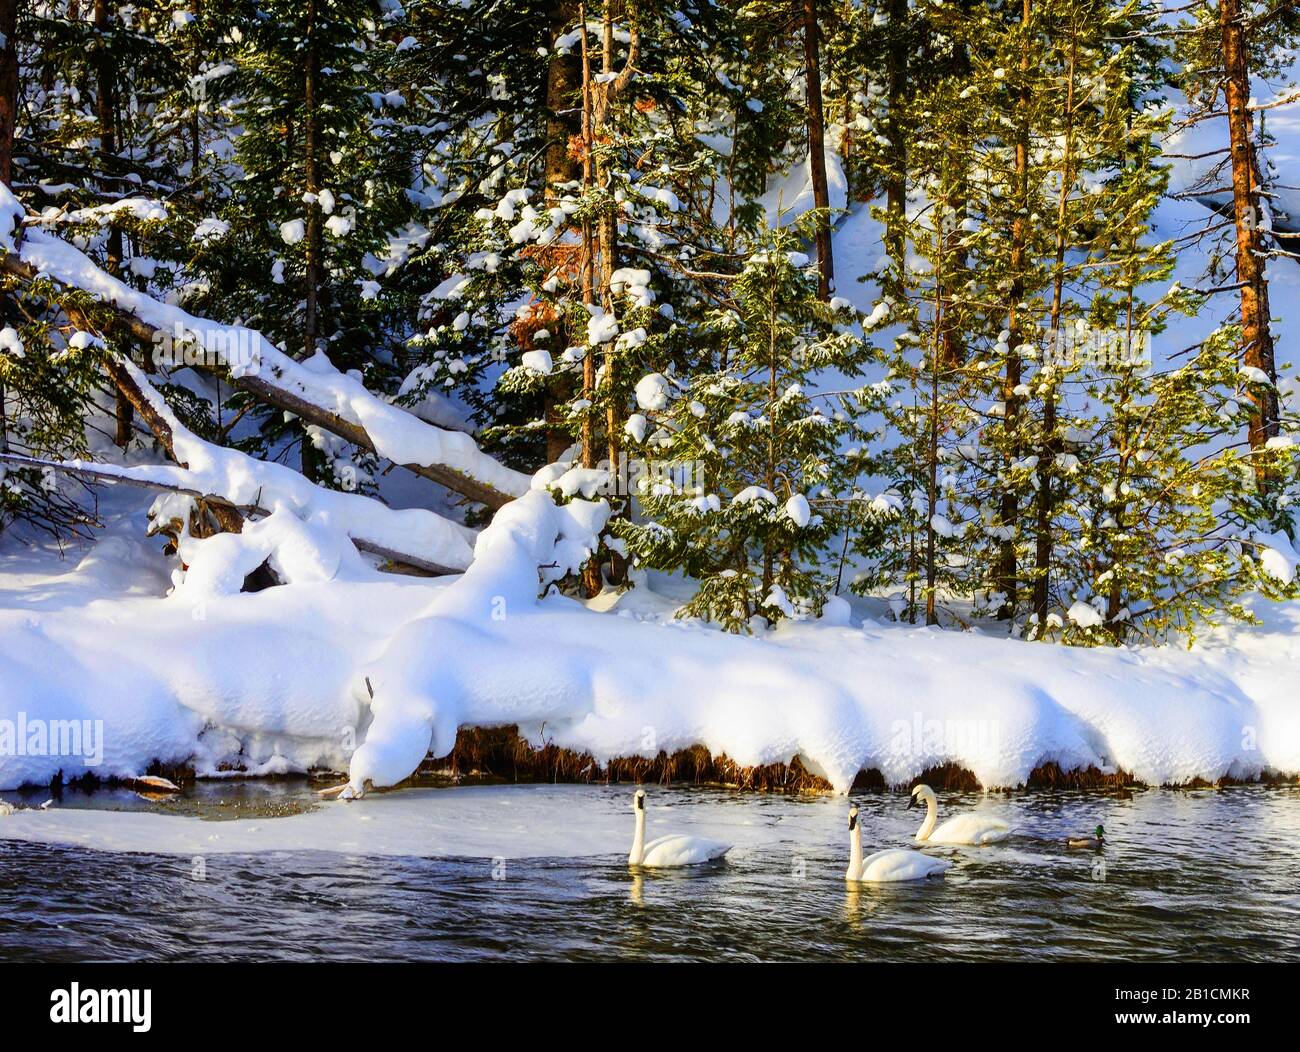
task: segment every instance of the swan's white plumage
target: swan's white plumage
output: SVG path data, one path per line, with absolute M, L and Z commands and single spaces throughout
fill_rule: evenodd
M 859 882 L 887 882 L 923 879 L 933 876 L 940 876 L 952 866 L 951 862 L 926 855 L 919 851 L 907 849 L 886 849 L 871 854 L 864 859 Z
M 936 826 L 937 814 L 937 799 L 932 789 L 926 785 L 918 785 L 912 791 L 913 800 L 924 800 L 928 815 L 916 833 L 916 840 L 923 843 L 980 846 L 1005 840 L 1012 829 L 1005 821 L 986 815 L 974 813 L 957 816 Z
M 933 876 L 941 876 L 952 865 L 948 861 L 930 857 L 916 850 L 886 849 L 874 853 L 863 860 L 861 844 L 861 830 L 857 820 L 859 813 L 857 807 L 851 807 L 849 815 L 850 845 L 850 859 L 845 878 L 851 882 L 893 882 L 923 879 Z
M 717 860 L 726 854 L 732 845 L 710 839 L 680 835 L 666 835 L 645 843 L 645 792 L 638 789 L 634 795 L 635 831 L 633 844 L 628 859 L 629 865 L 653 868 L 681 867 L 701 864 Z
M 1010 826 L 1005 822 L 998 819 L 976 814 L 966 814 L 949 819 L 938 826 L 924 842 L 942 844 L 967 845 L 984 845 L 1004 840 L 1010 833 Z
M 682 835 L 669 835 L 653 840 L 645 846 L 645 853 L 640 865 L 648 867 L 675 867 L 701 864 L 721 858 L 732 846 L 718 841 Z

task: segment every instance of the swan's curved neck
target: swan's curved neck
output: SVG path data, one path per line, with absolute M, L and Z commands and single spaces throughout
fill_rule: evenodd
M 850 860 L 846 874 L 846 878 L 853 881 L 860 880 L 863 862 L 860 826 L 855 825 L 850 834 L 851 844 Z
M 932 833 L 937 820 L 937 807 L 935 797 L 928 794 L 925 798 L 927 813 L 926 817 L 916 834 L 916 840 L 926 840 Z
M 638 808 L 635 813 L 635 834 L 628 862 L 633 865 L 638 865 L 642 863 L 644 856 L 645 822 L 645 814 L 644 809 Z

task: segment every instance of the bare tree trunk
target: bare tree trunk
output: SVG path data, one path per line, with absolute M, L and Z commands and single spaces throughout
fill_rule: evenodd
M 95 56 L 96 84 L 96 111 L 101 156 L 107 160 L 115 156 L 117 147 L 113 77 L 113 61 L 107 37 L 110 25 L 110 15 L 107 0 L 95 0 L 93 14 L 96 33 Z M 115 396 L 115 444 L 124 449 L 131 440 L 133 428 L 133 411 L 131 403 L 118 391 Z M 106 248 L 106 270 L 115 277 L 122 277 L 123 241 L 121 231 L 110 224 Z
M 886 0 L 891 38 L 887 62 L 888 136 L 890 143 L 890 169 L 886 178 L 887 217 L 885 235 L 885 249 L 891 260 L 901 269 L 904 263 L 905 241 L 906 175 L 907 155 L 900 111 L 907 88 L 909 59 L 908 36 L 904 28 L 909 17 L 908 0 Z
M 825 155 L 825 132 L 822 93 L 816 0 L 802 0 L 803 30 L 807 110 L 807 134 L 810 169 L 815 207 L 823 213 L 817 223 L 816 238 L 819 273 L 819 298 L 828 300 L 833 284 L 833 266 L 829 201 Z
M 968 254 L 964 242 L 965 232 L 961 224 L 969 212 L 970 187 L 966 172 L 959 166 L 955 174 L 956 178 L 952 205 L 953 220 L 944 242 L 944 252 L 949 276 L 946 282 L 946 307 L 952 304 L 953 292 L 958 286 L 968 261 Z M 943 326 L 941 330 L 943 367 L 956 370 L 963 363 L 966 350 L 964 335 L 960 329 L 960 319 L 955 311 L 945 309 Z M 971 75 L 972 69 L 969 52 L 965 47 L 959 47 L 952 58 L 956 76 L 967 77 Z M 965 141 L 969 130 L 963 119 L 960 131 L 960 141 Z M 964 11 L 971 0 L 963 0 Z
M 590 192 L 594 177 L 592 153 L 594 146 L 592 121 L 593 113 L 592 76 L 589 45 L 586 29 L 586 4 L 580 1 L 578 11 L 581 28 L 581 89 L 582 185 L 585 194 Z M 595 237 L 590 218 L 583 218 L 581 237 L 580 274 L 582 301 L 588 308 L 594 304 L 595 260 Z M 591 410 L 584 411 L 581 433 L 582 464 L 587 468 L 595 468 L 598 463 Z M 599 556 L 593 555 L 582 569 L 582 588 L 588 598 L 598 595 L 603 586 Z M 583 398 L 589 403 L 594 402 L 596 386 L 596 368 L 594 348 L 588 347 L 583 362 Z
M 639 36 L 633 3 L 627 5 L 630 38 L 624 68 L 616 74 L 614 70 L 613 12 L 608 2 L 604 9 L 602 35 L 602 81 L 594 90 L 592 133 L 593 143 L 602 139 L 612 103 L 630 81 L 639 53 Z M 616 393 L 618 381 L 618 360 L 614 341 L 605 345 L 604 355 L 605 373 L 604 381 L 608 394 L 606 401 L 606 439 L 609 470 L 613 475 L 618 472 L 625 407 L 619 403 Z M 612 275 L 618 266 L 617 216 L 612 212 L 599 216 L 596 228 L 600 259 L 600 275 L 601 305 L 606 312 L 613 313 Z M 595 182 L 606 189 L 612 185 L 612 173 L 606 160 L 597 157 L 595 164 Z M 626 578 L 626 562 L 618 553 L 611 553 L 609 577 L 617 584 Z
M 307 194 L 316 195 L 320 189 L 318 106 L 319 53 L 317 43 L 317 0 L 306 0 L 304 107 L 304 189 Z M 304 281 L 303 359 L 311 358 L 317 351 L 320 335 L 320 309 L 321 259 L 323 248 L 321 209 L 317 200 L 308 200 L 305 239 L 306 251 Z M 303 474 L 315 483 L 321 481 L 325 470 L 324 459 L 313 443 L 305 425 L 301 429 L 300 461 Z
M 1021 119 L 1015 144 L 1015 162 L 1017 214 L 1012 224 L 1010 260 L 1011 278 L 1008 309 L 1008 327 L 1010 334 L 1002 388 L 1004 428 L 1013 445 L 1007 452 L 1007 461 L 1016 460 L 1015 433 L 1019 424 L 1019 396 L 1016 392 L 1022 381 L 1020 346 L 1023 342 L 1021 312 L 1025 289 L 1029 164 L 1028 91 L 1027 84 L 1030 66 L 1030 46 L 1028 30 L 1032 12 L 1032 0 L 1022 0 L 1022 25 L 1024 32 L 1020 70 L 1021 82 L 1019 104 Z M 1009 620 L 1014 617 L 1018 595 L 1018 572 L 1015 530 L 1020 512 L 1015 492 L 1006 489 L 1001 496 L 1000 524 L 1003 529 L 1012 531 L 1012 536 L 1001 539 L 996 574 L 997 588 L 1006 598 L 999 611 L 999 620 Z
M 1056 448 L 1055 432 L 1057 423 L 1055 376 L 1044 380 L 1047 390 L 1043 400 L 1043 441 L 1039 452 L 1035 557 L 1035 572 L 1032 591 L 1031 610 L 1037 616 L 1040 633 L 1045 624 L 1050 600 L 1051 565 L 1053 550 L 1052 528 L 1054 511 L 1053 478 L 1052 472 Z M 1065 277 L 1068 207 L 1074 176 L 1074 117 L 1077 51 L 1077 25 L 1072 25 L 1069 57 L 1063 153 L 1058 200 L 1052 300 L 1049 325 L 1054 347 L 1059 348 Z
M 0 0 L 0 33 L 4 38 L 4 45 L 0 52 L 0 181 L 11 188 L 13 179 L 13 145 L 16 123 L 19 81 L 16 33 L 19 0 Z M 8 453 L 8 446 L 5 385 L 0 381 L 0 453 Z
M 201 150 L 201 132 L 200 109 L 202 101 L 202 90 L 201 83 L 194 80 L 200 72 L 200 63 L 199 50 L 192 47 L 189 65 L 189 74 L 191 78 L 191 90 L 194 94 L 189 130 L 191 162 L 190 179 L 196 179 L 199 173 Z M 203 13 L 203 0 L 194 0 L 194 15 L 201 20 Z
M 585 4 L 574 5 L 566 0 L 557 0 L 553 8 L 549 43 L 551 50 L 547 68 L 546 105 L 546 145 L 544 159 L 544 179 L 547 204 L 554 204 L 560 197 L 559 185 L 577 180 L 579 171 L 570 148 L 571 137 L 583 134 L 574 105 L 583 89 L 581 55 L 555 53 L 554 41 L 567 30 L 576 17 L 585 18 Z
M 19 75 L 16 34 L 18 12 L 20 0 L 0 0 L 0 33 L 4 39 L 4 45 L 0 52 L 0 182 L 12 187 L 12 175 L 13 145 L 16 125 Z
M 940 395 L 939 371 L 942 366 L 943 355 L 944 301 L 941 282 L 943 266 L 942 253 L 938 261 L 935 290 L 935 328 L 930 367 L 930 398 L 926 480 L 927 512 L 929 519 L 927 523 L 925 553 L 926 593 L 926 625 L 937 625 L 937 553 L 933 522 L 938 510 L 938 454 L 940 419 L 939 401 Z
M 306 41 L 304 97 L 304 191 L 309 194 L 317 194 L 320 188 L 318 146 L 318 110 L 317 87 L 319 58 L 316 35 L 317 0 L 306 0 Z M 307 205 L 303 340 L 304 357 L 310 357 L 316 352 L 319 333 L 319 278 L 322 241 L 321 212 L 317 202 L 313 201 Z
M 1220 0 L 1219 7 L 1223 49 L 1232 171 L 1234 217 L 1236 228 L 1236 268 L 1240 291 L 1241 322 L 1243 333 L 1242 361 L 1245 366 L 1260 369 L 1275 385 L 1276 373 L 1264 257 L 1264 245 L 1260 230 L 1260 191 L 1254 141 L 1254 118 L 1249 110 L 1250 86 L 1244 22 L 1240 0 Z M 1249 424 L 1248 438 L 1252 453 L 1263 448 L 1269 439 L 1279 434 L 1279 410 L 1276 386 L 1252 385 L 1249 396 L 1254 405 Z M 1261 464 L 1254 466 L 1261 489 L 1272 484 Z
M 582 135 L 581 112 L 575 105 L 584 89 L 582 55 L 558 54 L 554 46 L 556 39 L 568 30 L 575 17 L 575 6 L 567 0 L 560 0 L 553 5 L 549 30 L 550 55 L 547 62 L 546 109 L 546 142 L 544 158 L 544 195 L 548 207 L 557 204 L 564 194 L 564 187 L 580 178 L 581 170 L 571 149 L 571 140 Z M 546 430 L 547 462 L 552 463 L 559 459 L 571 444 L 571 437 L 561 418 L 561 407 L 572 394 L 572 381 L 566 378 L 548 378 L 543 389 L 543 418 L 549 423 Z M 588 452 L 589 424 L 584 422 L 583 450 L 584 464 Z M 585 15 L 584 5 L 579 5 L 578 11 Z
M 768 284 L 769 303 L 766 320 L 769 328 L 767 402 L 765 411 L 768 421 L 776 418 L 776 404 L 778 397 L 778 367 L 777 334 L 779 319 L 775 285 Z M 767 427 L 767 461 L 764 479 L 765 486 L 772 494 L 777 492 L 778 451 L 776 426 Z M 774 579 L 774 554 L 769 540 L 764 539 L 763 548 L 762 592 L 765 599 L 771 592 Z

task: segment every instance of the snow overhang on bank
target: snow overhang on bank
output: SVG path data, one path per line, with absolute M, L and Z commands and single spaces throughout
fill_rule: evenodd
M 349 769 L 353 790 L 397 784 L 430 755 L 449 753 L 459 727 L 517 725 L 527 738 L 589 753 L 598 761 L 702 746 L 743 766 L 800 761 L 844 792 L 860 770 L 875 768 L 896 784 L 942 762 L 966 768 L 986 787 L 1019 785 L 1041 764 L 1123 771 L 1150 785 L 1300 771 L 1300 714 L 1292 691 L 1300 654 L 1295 604 L 1278 608 L 1276 630 L 1243 630 L 1199 649 L 1076 649 L 850 619 L 842 602 L 820 621 L 789 624 L 757 637 L 737 637 L 697 624 L 596 612 L 543 586 L 584 562 L 608 511 L 604 503 L 576 500 L 559 507 L 546 491 L 535 490 L 505 507 L 478 539 L 469 572 L 437 583 L 352 568 L 346 576 L 305 578 L 255 593 L 179 588 L 165 599 L 126 595 L 34 611 L 17 604 L 0 611 L 0 789 L 93 773 L 102 777 L 136 775 L 154 761 L 192 764 L 201 774 L 233 766 L 268 774 L 320 766 Z M 95 747 L 82 756 L 50 744 L 75 720 Z

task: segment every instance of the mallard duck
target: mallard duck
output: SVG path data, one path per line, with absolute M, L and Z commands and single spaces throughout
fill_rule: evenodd
M 1075 836 L 1067 837 L 1066 842 L 1068 848 L 1100 848 L 1104 845 L 1105 837 L 1104 827 L 1098 823 L 1092 836 Z

